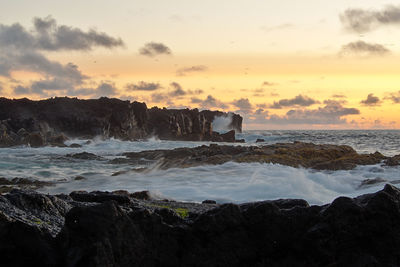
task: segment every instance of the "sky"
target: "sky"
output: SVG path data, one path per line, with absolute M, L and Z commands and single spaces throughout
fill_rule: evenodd
M 187 0 L 114 0 L 56 1 L 0 0 L 0 97 L 42 99 L 66 96 L 83 98 L 114 97 L 126 100 L 145 102 L 148 107 L 193 108 L 232 111 L 244 116 L 244 129 L 400 129 L 400 3 L 394 1 L 364 0 L 210 0 L 197 1 Z

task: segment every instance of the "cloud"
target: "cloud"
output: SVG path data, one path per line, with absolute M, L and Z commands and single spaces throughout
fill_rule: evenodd
M 400 91 L 392 93 L 389 94 L 389 97 L 384 98 L 386 99 L 389 99 L 393 101 L 393 103 L 398 104 L 400 104 Z
M 184 67 L 177 70 L 176 73 L 177 76 L 184 76 L 190 73 L 197 72 L 203 72 L 208 70 L 208 67 L 203 65 L 196 65 L 194 66 L 188 67 Z
M 227 109 L 227 105 L 213 97 L 212 95 L 209 95 L 203 100 L 196 97 L 191 98 L 191 103 L 195 104 L 199 104 L 200 107 L 204 109 L 215 108 Z
M 126 89 L 133 91 L 154 91 L 159 89 L 162 88 L 160 84 L 158 83 L 148 82 L 140 81 L 140 82 L 136 84 L 130 83 L 125 86 Z
M 299 95 L 291 99 L 282 99 L 277 102 L 276 101 L 269 107 L 275 109 L 279 109 L 287 107 L 300 106 L 305 107 L 313 105 L 318 103 L 320 102 L 309 97 L 301 95 Z
M 90 50 L 94 47 L 101 47 L 110 48 L 119 47 L 124 45 L 123 41 L 119 38 L 115 38 L 101 32 L 91 29 L 86 32 L 74 27 L 63 25 L 58 25 L 55 19 L 50 16 L 43 18 L 35 17 L 33 20 L 34 28 L 29 31 L 19 24 L 17 23 L 10 26 L 0 24 L 0 47 L 11 47 L 19 50 L 22 49 L 49 51 L 72 50 Z
M 170 96 L 178 97 L 179 96 L 183 96 L 187 94 L 187 92 L 183 90 L 182 86 L 178 83 L 177 82 L 173 82 L 169 84 L 171 85 L 170 86 L 174 89 L 170 94 Z
M 274 86 L 278 84 L 272 82 L 264 81 L 262 84 L 262 86 Z
M 14 94 L 19 95 L 21 95 L 30 94 L 31 92 L 30 88 L 24 87 L 20 85 L 16 86 L 13 90 Z
M 248 98 L 240 98 L 242 99 L 235 100 L 231 103 L 236 107 L 239 108 L 239 111 L 237 112 L 250 113 L 252 109 L 252 106 Z
M 94 97 L 96 98 L 104 96 L 112 96 L 116 95 L 118 90 L 115 86 L 115 84 L 109 81 L 101 81 L 101 83 L 95 88 L 83 88 L 77 89 L 69 93 L 72 95 L 76 95 L 74 96 L 81 95 Z
M 366 106 L 375 106 L 380 104 L 380 100 L 379 98 L 375 96 L 371 93 L 370 95 L 369 93 L 366 99 L 361 101 L 360 103 Z
M 345 45 L 343 45 L 339 53 L 340 56 L 352 55 L 361 56 L 384 56 L 388 54 L 390 54 L 391 51 L 384 46 L 380 44 L 376 44 L 368 43 L 360 40 L 355 42 L 351 42 Z
M 363 33 L 368 32 L 382 26 L 389 25 L 393 25 L 400 24 L 400 6 L 388 5 L 381 10 L 369 10 L 354 8 L 345 10 L 341 15 L 340 13 L 340 19 L 345 29 L 349 31 L 359 33 Z
M 342 94 L 335 94 L 331 96 L 334 98 L 346 98 L 346 96 Z
M 337 103 L 335 104 L 331 103 L 326 106 L 311 110 L 307 109 L 302 109 L 290 110 L 283 116 L 274 115 L 270 115 L 268 122 L 276 124 L 317 124 L 321 125 L 332 124 L 344 124 L 348 122 L 344 117 L 348 115 L 356 115 L 361 114 L 359 110 L 355 108 L 344 108 L 341 104 Z
M 152 57 L 163 54 L 168 55 L 172 54 L 172 53 L 171 49 L 162 43 L 153 42 L 149 42 L 144 45 L 144 47 L 140 48 L 139 51 L 140 54 L 146 56 Z
M 41 75 L 40 80 L 32 81 L 30 85 L 17 84 L 13 89 L 15 93 L 20 94 L 34 93 L 43 96 L 52 95 L 57 92 L 62 93 L 74 93 L 74 90 L 87 90 L 83 86 L 88 82 L 90 78 L 79 70 L 78 66 L 72 63 L 63 64 L 47 58 L 44 53 L 50 51 L 87 51 L 91 50 L 95 47 L 100 47 L 111 48 L 123 46 L 123 41 L 92 29 L 88 31 L 84 31 L 80 29 L 64 25 L 58 25 L 55 19 L 49 16 L 45 18 L 33 18 L 33 29 L 26 29 L 18 23 L 10 25 L 0 24 L 0 76 L 6 77 L 10 80 L 14 80 L 12 76 L 13 72 L 20 71 L 24 71 Z

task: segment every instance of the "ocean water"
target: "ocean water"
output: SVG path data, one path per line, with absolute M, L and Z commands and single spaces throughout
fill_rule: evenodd
M 360 187 L 361 182 L 366 179 L 380 178 L 395 185 L 400 183 L 400 167 L 385 167 L 380 164 L 372 166 L 360 166 L 350 171 L 321 171 L 270 164 L 249 163 L 243 164 L 230 162 L 222 165 L 193 167 L 193 168 L 160 170 L 155 165 L 149 172 L 143 173 L 130 172 L 116 176 L 111 175 L 116 172 L 139 167 L 125 164 L 117 165 L 107 163 L 107 160 L 80 160 L 64 157 L 71 153 L 90 152 L 108 159 L 120 157 L 125 152 L 159 149 L 170 149 L 178 147 L 196 147 L 210 142 L 194 142 L 162 141 L 155 138 L 146 141 L 132 142 L 113 140 L 94 140 L 89 144 L 85 144 L 87 140 L 69 140 L 66 144 L 77 143 L 81 144 L 83 148 L 62 148 L 52 147 L 34 148 L 26 147 L 0 148 L 0 177 L 12 178 L 21 177 L 55 182 L 55 185 L 39 189 L 43 193 L 68 193 L 75 190 L 97 190 L 110 191 L 123 189 L 131 192 L 149 190 L 154 196 L 182 201 L 191 201 L 200 202 L 206 199 L 213 199 L 221 203 L 230 202 L 239 203 L 262 200 L 285 198 L 302 198 L 313 204 L 322 204 L 330 202 L 338 196 L 356 196 L 382 189 L 385 183 L 381 183 L 366 187 Z M 262 145 L 275 143 L 299 141 L 318 143 L 343 144 L 350 145 L 361 153 L 371 153 L 378 151 L 388 156 L 400 154 L 400 131 L 371 131 L 246 131 L 236 137 L 246 139 L 246 144 L 234 144 L 238 145 Z M 265 139 L 265 143 L 254 143 L 259 138 Z M 73 180 L 77 176 L 83 176 L 85 180 Z

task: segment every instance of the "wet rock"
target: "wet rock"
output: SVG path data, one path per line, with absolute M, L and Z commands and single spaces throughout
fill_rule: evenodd
M 26 189 L 30 189 L 35 190 L 46 186 L 50 186 L 55 185 L 51 182 L 48 182 L 31 179 L 23 178 L 19 178 L 7 179 L 3 177 L 0 177 L 0 186 L 2 186 L 1 192 L 3 193 L 7 193 L 11 191 L 11 190 L 15 188 Z
M 45 142 L 43 136 L 39 133 L 32 133 L 27 136 L 26 141 L 30 146 L 35 148 L 44 146 Z
M 383 183 L 388 182 L 384 179 L 379 177 L 371 179 L 367 179 L 363 180 L 359 186 L 359 188 L 362 188 L 370 186 L 381 183 Z
M 80 152 L 82 153 L 68 154 L 65 156 L 74 159 L 91 160 L 102 160 L 103 158 L 92 153 L 84 152 Z
M 132 197 L 136 199 L 147 200 L 153 199 L 152 198 L 149 191 L 141 191 L 139 192 L 135 192 L 129 195 Z
M 74 180 L 78 181 L 81 180 L 85 180 L 86 178 L 82 176 L 79 175 L 75 177 Z
M 206 200 L 202 201 L 202 204 L 216 204 L 216 201 L 214 200 Z
M 75 143 L 73 143 L 68 146 L 71 148 L 81 148 L 82 146 L 82 145 Z
M 395 155 L 397 156 L 394 156 L 385 160 L 385 164 L 388 166 L 399 166 L 400 164 L 400 155 Z
M 263 139 L 257 139 L 256 142 L 257 143 L 265 142 L 265 140 Z
M 129 203 L 130 201 L 128 196 L 106 192 L 95 191 L 88 193 L 90 192 L 82 191 L 74 191 L 69 194 L 70 197 L 74 200 L 80 202 L 95 202 L 100 203 L 110 201 L 115 201 L 120 204 Z
M 359 154 L 352 148 L 348 146 L 328 145 L 318 145 L 310 143 L 295 142 L 293 143 L 281 143 L 263 146 L 228 146 L 215 144 L 205 145 L 193 148 L 178 148 L 171 150 L 158 150 L 124 153 L 125 159 L 114 160 L 109 162 L 114 164 L 123 163 L 128 163 L 137 164 L 138 160 L 148 160 L 152 162 L 162 169 L 166 169 L 176 167 L 186 168 L 208 164 L 216 165 L 225 163 L 231 161 L 242 163 L 248 163 L 252 162 L 280 164 L 295 167 L 301 167 L 310 168 L 318 170 L 349 170 L 353 169 L 358 165 L 375 165 L 387 158 L 378 152 L 371 154 Z

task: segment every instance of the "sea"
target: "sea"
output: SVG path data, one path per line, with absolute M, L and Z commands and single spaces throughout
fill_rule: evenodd
M 50 186 L 39 189 L 40 192 L 53 194 L 66 193 L 77 190 L 96 191 L 126 190 L 132 192 L 147 190 L 156 198 L 193 202 L 200 202 L 204 200 L 214 200 L 220 203 L 240 203 L 287 198 L 305 199 L 311 204 L 326 204 L 341 196 L 353 197 L 381 190 L 387 182 L 396 186 L 400 181 L 400 167 L 388 167 L 381 164 L 369 166 L 359 166 L 352 170 L 330 171 L 319 171 L 303 168 L 295 168 L 277 164 L 239 163 L 230 162 L 214 166 L 206 165 L 189 168 L 174 168 L 166 170 L 159 169 L 155 166 L 147 173 L 130 172 L 112 177 L 113 173 L 139 167 L 126 164 L 111 164 L 106 160 L 84 160 L 72 159 L 64 156 L 71 153 L 90 152 L 109 160 L 122 157 L 122 153 L 159 149 L 171 149 L 181 147 L 192 147 L 211 144 L 208 142 L 164 141 L 154 137 L 147 140 L 130 142 L 113 139 L 104 140 L 100 139 L 88 140 L 68 140 L 65 144 L 79 143 L 82 148 L 71 148 L 49 147 L 33 148 L 26 146 L 7 148 L 0 148 L 0 177 L 10 178 L 19 177 L 54 182 L 54 186 Z M 268 130 L 253 130 L 237 134 L 236 139 L 245 139 L 246 143 L 237 145 L 255 146 L 298 141 L 320 144 L 330 144 L 349 145 L 360 153 L 372 153 L 378 151 L 387 156 L 400 155 L 400 130 L 292 130 L 288 131 Z M 368 186 L 360 186 L 363 180 L 379 178 L 386 181 Z M 265 139 L 264 143 L 256 143 L 256 139 Z M 85 179 L 76 180 L 77 175 Z

